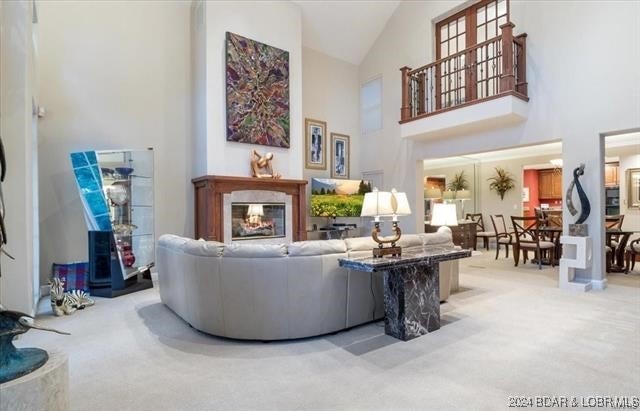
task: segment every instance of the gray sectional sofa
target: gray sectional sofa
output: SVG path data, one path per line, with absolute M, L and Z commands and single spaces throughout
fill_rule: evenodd
M 227 245 L 221 243 L 190 239 L 172 235 L 162 235 L 157 244 L 157 264 L 159 288 L 162 302 L 195 328 L 209 334 L 238 339 L 261 340 L 275 340 L 301 338 L 330 333 L 382 318 L 384 314 L 382 277 L 380 273 L 373 274 L 343 269 L 338 266 L 338 258 L 368 256 L 376 245 L 370 237 L 335 240 L 305 241 L 283 244 L 235 243 Z M 403 235 L 399 244 L 403 247 L 428 247 L 433 244 L 452 246 L 450 229 L 443 227 L 438 233 Z M 458 264 L 456 260 L 440 263 L 440 300 L 448 299 L 452 277 L 458 278 Z

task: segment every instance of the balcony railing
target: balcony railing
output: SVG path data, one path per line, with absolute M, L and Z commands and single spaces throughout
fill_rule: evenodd
M 402 76 L 402 92 L 401 123 L 418 119 L 456 108 L 466 106 L 490 99 L 510 94 L 527 100 L 526 63 L 526 33 L 513 37 L 513 23 L 506 23 L 500 27 L 501 35 L 416 69 L 405 67 L 401 68 Z

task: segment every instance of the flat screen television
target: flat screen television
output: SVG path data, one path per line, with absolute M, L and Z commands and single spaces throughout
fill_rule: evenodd
M 350 180 L 313 178 L 311 182 L 311 200 L 310 215 L 314 217 L 360 217 L 365 193 L 370 192 L 372 188 L 371 182 L 363 180 Z

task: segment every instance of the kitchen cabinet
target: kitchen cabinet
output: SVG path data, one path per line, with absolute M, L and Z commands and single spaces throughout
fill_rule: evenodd
M 609 187 L 614 186 L 619 186 L 619 177 L 618 173 L 619 167 L 618 163 L 606 163 L 605 166 L 605 186 Z
M 547 170 L 539 170 L 538 175 L 538 195 L 540 199 L 562 199 L 562 173 L 560 169 L 549 169 Z

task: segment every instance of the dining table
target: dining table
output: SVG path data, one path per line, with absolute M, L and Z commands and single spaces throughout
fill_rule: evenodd
M 606 240 L 605 244 L 611 248 L 613 255 L 613 262 L 606 258 L 606 271 L 616 273 L 627 273 L 627 270 L 624 259 L 625 249 L 629 239 L 636 231 L 632 231 L 613 228 L 607 228 L 605 232 L 606 236 Z M 615 236 L 617 240 L 617 244 L 615 247 L 611 245 L 614 237 Z

